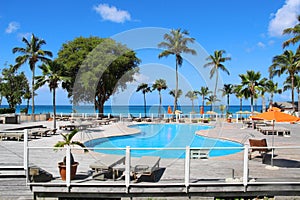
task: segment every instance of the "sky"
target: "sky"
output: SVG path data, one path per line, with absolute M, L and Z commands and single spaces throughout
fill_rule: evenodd
M 10 64 L 15 64 L 15 59 L 18 55 L 11 52 L 14 47 L 25 47 L 22 38 L 30 39 L 32 32 L 38 37 L 45 40 L 47 44 L 42 49 L 52 51 L 55 59 L 63 44 L 78 37 L 97 36 L 103 38 L 111 37 L 119 42 L 124 43 L 135 50 L 142 61 L 140 65 L 140 74 L 135 76 L 137 81 L 128 85 L 128 89 L 113 96 L 106 104 L 143 104 L 143 98 L 141 93 L 136 93 L 135 89 L 139 83 L 145 82 L 151 85 L 155 80 L 161 78 L 166 79 L 170 89 L 175 88 L 175 58 L 171 56 L 166 58 L 158 59 L 158 55 L 162 50 L 157 47 L 157 43 L 163 40 L 163 35 L 171 30 L 180 28 L 189 32 L 189 36 L 195 39 L 195 43 L 191 46 L 197 49 L 197 56 L 192 58 L 188 55 L 183 55 L 184 59 L 183 65 L 179 70 L 179 86 L 183 91 L 183 95 L 180 99 L 182 104 L 190 104 L 190 100 L 183 96 L 189 90 L 199 90 L 201 86 L 207 86 L 213 91 L 214 81 L 209 80 L 208 68 L 204 70 L 205 58 L 216 50 L 226 50 L 225 56 L 232 59 L 224 64 L 231 74 L 220 72 L 220 79 L 219 84 L 240 84 L 239 74 L 245 74 L 247 70 L 261 71 L 262 77 L 268 77 L 268 68 L 272 63 L 272 58 L 283 53 L 282 43 L 291 36 L 282 36 L 282 31 L 297 24 L 297 17 L 300 13 L 300 0 L 275 0 L 271 1 L 263 0 L 233 0 L 227 1 L 217 0 L 211 1 L 207 0 L 165 1 L 158 0 L 144 1 L 91 0 L 87 1 L 79 0 L 75 1 L 67 0 L 62 1 L 54 0 L 36 1 L 38 0 L 25 1 L 11 0 L 0 2 L 0 69 Z M 38 95 L 34 98 L 37 105 L 51 105 L 52 97 L 48 87 L 44 86 L 37 91 Z M 63 105 L 71 104 L 65 91 L 59 89 L 57 95 L 57 105 Z M 153 92 L 147 95 L 147 104 L 158 104 L 158 92 Z M 275 95 L 275 101 L 290 101 L 290 92 L 286 92 L 280 95 Z M 173 101 L 166 90 L 162 92 L 163 96 L 163 104 L 168 105 Z M 27 63 L 19 71 L 24 71 L 31 81 L 31 72 Z M 232 95 L 231 104 L 238 105 L 239 101 Z M 273 78 L 281 84 L 284 80 L 285 76 Z M 40 74 L 38 67 L 35 73 Z M 292 45 L 289 49 L 296 49 Z M 250 103 L 246 100 L 245 105 Z

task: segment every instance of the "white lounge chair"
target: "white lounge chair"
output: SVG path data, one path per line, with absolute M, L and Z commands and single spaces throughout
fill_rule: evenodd
M 103 155 L 100 159 L 90 165 L 90 167 L 94 172 L 92 178 L 98 180 L 105 180 L 105 178 L 114 178 L 113 169 L 114 166 L 122 164 L 124 165 L 125 161 L 125 156 L 119 155 Z
M 144 156 L 139 159 L 135 161 L 133 161 L 131 165 L 133 174 L 135 180 L 138 181 L 141 176 L 143 175 L 152 176 L 154 181 L 156 180 L 155 174 L 152 172 L 154 172 L 159 169 L 159 163 L 161 158 L 160 157 L 152 156 Z

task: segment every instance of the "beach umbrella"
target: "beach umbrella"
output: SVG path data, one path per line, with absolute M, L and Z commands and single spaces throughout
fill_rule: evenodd
M 173 113 L 171 108 L 172 107 L 168 106 L 168 112 L 167 110 L 168 114 L 172 114 Z
M 271 110 L 254 116 L 251 116 L 252 120 L 267 120 L 272 121 L 273 130 L 272 133 L 272 146 L 274 146 L 274 128 L 275 122 L 293 122 L 300 121 L 300 118 L 294 116 L 281 112 L 277 109 L 271 108 L 273 109 L 269 109 Z M 272 155 L 271 164 L 273 167 L 273 152 L 272 150 Z M 274 111 L 276 110 L 278 111 Z

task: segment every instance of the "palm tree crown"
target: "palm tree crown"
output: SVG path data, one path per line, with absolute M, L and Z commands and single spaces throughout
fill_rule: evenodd
M 158 47 L 167 49 L 160 53 L 158 57 L 160 58 L 164 57 L 168 57 L 170 55 L 175 55 L 176 61 L 176 82 L 174 102 L 174 110 L 176 110 L 177 106 L 176 102 L 177 102 L 178 95 L 177 97 L 178 90 L 178 67 L 182 66 L 183 62 L 183 58 L 182 58 L 181 54 L 184 53 L 195 55 L 196 55 L 196 51 L 193 49 L 186 47 L 190 43 L 194 43 L 195 39 L 194 38 L 186 37 L 190 34 L 186 31 L 181 31 L 181 29 L 177 29 L 175 30 L 171 30 L 170 34 L 166 33 L 164 36 L 164 41 L 158 44 Z
M 297 23 L 294 27 L 285 29 L 284 31 L 283 29 L 283 33 L 284 35 L 287 34 L 292 34 L 295 36 L 290 39 L 286 40 L 283 44 L 283 48 L 287 47 L 288 46 L 292 43 L 293 44 L 298 43 L 296 42 L 300 41 L 300 16 L 299 14 L 297 18 L 298 20 L 298 25 Z
M 16 58 L 16 67 L 19 67 L 25 63 L 28 62 L 31 70 L 32 72 L 32 89 L 31 93 L 32 99 L 32 115 L 34 115 L 34 88 L 35 88 L 34 84 L 35 70 L 35 66 L 38 61 L 40 61 L 44 62 L 50 60 L 50 59 L 46 57 L 52 57 L 52 52 L 43 50 L 41 49 L 42 45 L 46 45 L 46 42 L 42 39 L 37 38 L 33 33 L 29 42 L 24 36 L 22 40 L 24 42 L 26 46 L 25 48 L 20 47 L 16 47 L 12 49 L 13 53 L 20 53 L 21 55 Z
M 230 75 L 229 71 L 227 69 L 223 64 L 225 61 L 232 59 L 229 57 L 223 57 L 223 54 L 227 53 L 223 50 L 216 50 L 215 52 L 214 50 L 214 55 L 211 55 L 205 59 L 209 61 L 209 62 L 204 65 L 204 67 L 212 66 L 212 67 L 210 71 L 210 80 L 215 74 L 216 76 L 216 81 L 215 85 L 214 94 L 216 96 L 218 82 L 219 70 L 221 70 L 225 72 L 229 75 Z

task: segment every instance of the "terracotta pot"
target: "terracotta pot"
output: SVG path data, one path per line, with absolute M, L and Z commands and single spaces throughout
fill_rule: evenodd
M 230 123 L 231 123 L 232 119 L 231 118 L 227 118 L 227 122 Z
M 65 181 L 66 179 L 66 166 L 63 162 L 59 162 L 58 164 L 59 170 L 61 177 L 61 179 Z M 76 173 L 77 169 L 77 167 L 79 164 L 80 163 L 76 162 L 75 163 L 71 165 L 71 180 L 75 178 Z

